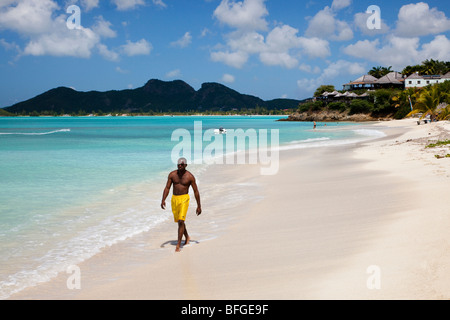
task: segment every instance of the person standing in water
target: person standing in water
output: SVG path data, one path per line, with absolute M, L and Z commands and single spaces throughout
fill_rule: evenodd
M 181 247 L 181 243 L 183 235 L 185 236 L 185 245 L 189 244 L 190 238 L 187 231 L 185 222 L 190 200 L 189 193 L 189 187 L 192 186 L 197 204 L 196 212 L 198 217 L 202 212 L 200 200 L 200 195 L 195 178 L 190 172 L 186 170 L 187 164 L 187 160 L 184 158 L 180 158 L 177 165 L 178 169 L 170 173 L 164 190 L 161 204 L 161 208 L 165 210 L 166 205 L 165 201 L 170 191 L 171 186 L 173 185 L 173 195 L 171 201 L 172 211 L 174 216 L 174 220 L 178 225 L 178 239 L 175 252 L 179 252 Z

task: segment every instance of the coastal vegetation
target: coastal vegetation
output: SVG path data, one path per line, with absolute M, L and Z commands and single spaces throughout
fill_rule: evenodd
M 416 114 L 421 113 L 421 118 L 429 116 L 432 121 L 435 119 L 444 120 L 448 118 L 448 112 L 450 100 L 450 89 L 450 85 L 449 81 L 445 81 L 447 82 L 426 87 L 422 90 L 416 93 L 416 102 L 413 109 L 407 116 Z M 447 105 L 445 108 L 443 113 L 440 112 L 440 107 L 442 103 L 446 103 Z
M 0 116 L 11 116 L 14 115 L 10 113 L 5 110 L 0 108 Z
M 344 115 L 367 114 L 372 118 L 378 118 L 391 117 L 397 119 L 403 119 L 411 110 L 408 96 L 411 92 L 406 90 L 394 89 L 380 89 L 375 91 L 361 90 L 354 93 L 361 94 L 366 93 L 368 94 L 366 98 L 345 98 L 328 102 L 317 99 L 306 102 L 299 105 L 297 112 L 302 113 L 327 112 L 338 112 Z M 337 91 L 342 93 L 344 91 Z
M 435 143 L 429 144 L 425 147 L 428 148 L 440 147 L 443 146 L 450 145 L 450 140 L 446 140 L 442 141 L 438 141 Z
M 367 116 L 358 119 L 371 120 L 388 118 L 392 119 L 400 119 L 418 114 L 421 119 L 428 117 L 432 120 L 450 120 L 450 80 L 442 83 L 431 84 L 421 88 L 404 88 L 392 87 L 369 89 L 360 89 L 352 90 L 357 96 L 340 95 L 339 98 L 323 99 L 323 94 L 334 92 L 344 94 L 346 90 L 337 90 L 331 85 L 322 85 L 317 88 L 312 99 L 300 104 L 295 114 L 291 116 L 292 120 L 307 121 L 319 120 L 338 121 L 354 119 L 350 116 L 359 114 Z M 407 76 L 415 72 L 426 75 L 445 74 L 450 72 L 450 63 L 431 59 L 423 61 L 420 65 L 406 66 L 401 74 Z M 373 77 L 380 78 L 392 72 L 392 67 L 376 66 L 367 73 Z
M 434 143 L 429 144 L 424 148 L 434 148 L 438 147 L 441 148 L 446 146 L 450 146 L 450 140 L 447 139 L 447 140 L 440 141 L 440 140 Z M 448 153 L 447 153 L 444 155 L 438 154 L 434 156 L 438 159 L 445 158 L 450 158 L 450 154 Z
M 254 96 L 242 94 L 218 83 L 204 83 L 199 90 L 195 90 L 188 84 L 180 80 L 167 82 L 153 79 L 140 88 L 127 90 L 101 92 L 95 91 L 81 92 L 65 87 L 55 88 L 28 100 L 0 110 L 0 116 L 57 116 L 68 115 L 72 116 L 167 115 L 294 115 L 303 114 L 307 116 L 295 118 L 301 121 L 311 121 L 316 119 L 315 115 L 321 114 L 322 120 L 334 120 L 339 121 L 353 119 L 357 121 L 361 119 L 370 120 L 385 118 L 398 119 L 418 114 L 421 118 L 429 117 L 433 120 L 450 120 L 450 81 L 419 88 L 384 87 L 372 89 L 364 88 L 353 88 L 352 92 L 359 97 L 344 97 L 337 99 L 322 99 L 322 95 L 327 92 L 345 93 L 345 90 L 338 90 L 332 85 L 320 85 L 311 99 L 300 100 L 288 99 L 277 99 L 266 101 Z M 407 66 L 401 72 L 404 77 L 416 72 L 423 75 L 444 74 L 450 72 L 450 62 L 428 59 L 419 65 Z M 373 77 L 380 78 L 392 72 L 392 67 L 375 66 L 367 73 Z M 365 117 L 355 117 L 355 115 L 365 115 Z
M 391 72 L 392 72 L 392 66 L 389 66 L 388 68 L 380 66 L 376 67 L 373 67 L 368 73 L 368 74 L 377 78 L 380 78 L 386 75 Z
M 401 73 L 406 76 L 408 76 L 414 73 L 418 73 L 422 75 L 434 75 L 445 74 L 450 72 L 450 62 L 438 61 L 440 60 L 427 59 L 419 65 L 408 66 L 403 69 Z
M 226 111 L 216 110 L 204 110 L 200 111 L 196 110 L 190 110 L 182 112 L 165 111 L 153 111 L 143 112 L 135 111 L 131 112 L 128 110 L 114 110 L 107 113 L 100 110 L 92 110 L 90 113 L 82 109 L 68 113 L 63 110 L 60 112 L 52 112 L 46 111 L 38 112 L 34 110 L 30 114 L 24 111 L 19 114 L 15 113 L 15 114 L 6 112 L 2 113 L 0 110 L 0 116 L 29 116 L 34 117 L 45 116 L 49 117 L 68 116 L 74 117 L 103 116 L 114 117 L 127 116 L 131 117 L 138 116 L 193 116 L 197 115 L 208 116 L 244 115 L 246 116 L 257 115 L 286 115 L 294 113 L 296 108 L 282 109 L 284 110 L 274 109 L 269 109 L 257 106 L 254 108 L 243 108 L 239 110 L 238 109 L 234 109 Z

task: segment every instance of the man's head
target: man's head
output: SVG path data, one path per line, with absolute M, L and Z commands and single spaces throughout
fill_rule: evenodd
M 187 165 L 187 160 L 184 158 L 180 158 L 178 161 L 177 165 L 178 169 L 178 171 L 182 171 L 185 170 L 185 169 Z

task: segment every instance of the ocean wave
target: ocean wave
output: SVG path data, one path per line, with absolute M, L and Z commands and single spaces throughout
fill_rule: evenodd
M 122 214 L 112 217 L 81 231 L 66 241 L 62 241 L 56 244 L 55 247 L 49 248 L 48 252 L 42 256 L 33 258 L 40 263 L 33 267 L 23 269 L 6 277 L 7 278 L 0 282 L 0 300 L 6 299 L 12 295 L 32 286 L 47 282 L 54 278 L 59 274 L 65 272 L 69 266 L 77 265 L 87 260 L 97 254 L 103 249 L 111 246 L 141 233 L 146 232 L 168 220 L 167 215 L 161 214 L 157 215 L 139 214 L 130 209 Z
M 309 143 L 321 141 L 327 141 L 331 139 L 328 137 L 323 137 L 321 138 L 313 138 L 302 140 L 297 140 L 289 142 L 290 144 L 301 143 Z
M 1 133 L 0 131 L 0 135 L 46 135 L 58 133 L 63 132 L 69 132 L 72 130 L 70 129 L 58 129 L 60 130 L 56 130 L 48 132 L 19 132 Z
M 381 138 L 386 136 L 387 135 L 383 132 L 379 130 L 369 129 L 355 129 L 357 130 L 353 130 L 356 134 L 370 137 L 375 138 Z
M 279 151 L 288 150 L 299 149 L 303 149 L 319 147 L 337 146 L 349 144 L 353 143 L 358 142 L 357 140 L 349 139 L 338 139 L 334 140 L 330 139 L 326 139 L 326 140 L 317 141 L 313 143 L 298 143 L 294 144 L 282 145 L 277 148 Z
M 317 147 L 339 146 L 344 145 L 361 142 L 369 140 L 381 138 L 386 136 L 386 134 L 380 130 L 368 129 L 357 129 L 352 131 L 358 136 L 354 137 L 350 137 L 343 139 L 333 139 L 325 137 L 321 138 L 310 139 L 295 141 L 290 142 L 289 144 L 280 146 L 278 149 L 281 150 L 287 150 L 308 148 Z

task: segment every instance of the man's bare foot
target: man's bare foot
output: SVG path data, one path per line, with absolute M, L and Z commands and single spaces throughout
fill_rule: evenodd
M 181 250 L 180 251 L 180 246 L 178 245 L 177 244 L 175 252 L 180 252 Z
M 188 245 L 190 241 L 190 237 L 187 237 L 185 242 L 184 245 Z

